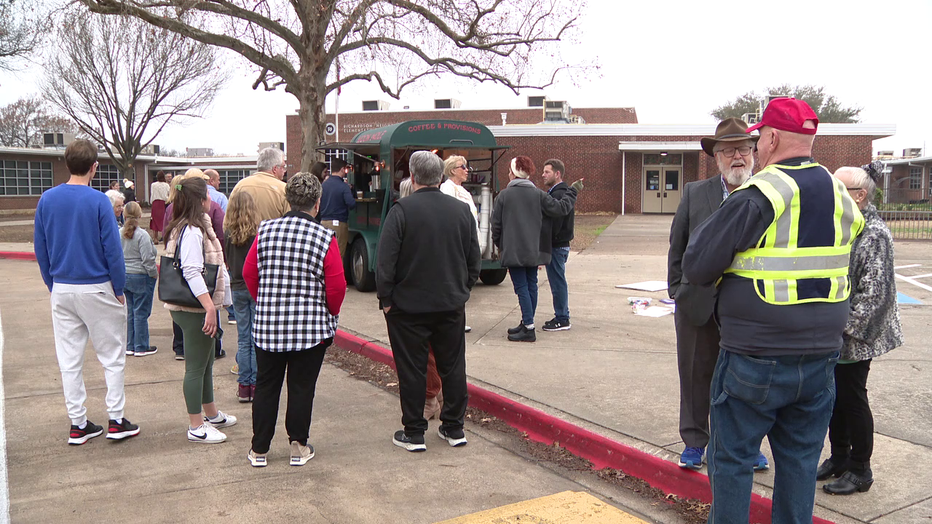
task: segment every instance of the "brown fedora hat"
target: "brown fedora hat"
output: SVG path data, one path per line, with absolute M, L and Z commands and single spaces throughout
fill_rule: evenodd
M 758 135 L 752 136 L 747 133 L 748 124 L 741 119 L 732 117 L 721 121 L 718 125 L 714 136 L 702 138 L 700 141 L 702 149 L 710 156 L 714 156 L 713 148 L 717 142 L 725 142 L 751 140 L 755 141 L 759 139 Z

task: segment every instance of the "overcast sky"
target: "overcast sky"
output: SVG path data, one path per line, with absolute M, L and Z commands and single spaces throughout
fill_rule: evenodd
M 611 0 L 589 0 L 580 42 L 563 44 L 561 52 L 568 61 L 598 58 L 600 73 L 584 78 L 566 79 L 543 92 L 551 99 L 567 101 L 574 107 L 635 107 L 641 124 L 713 124 L 710 110 L 746 92 L 782 84 L 815 84 L 838 98 L 842 104 L 862 107 L 861 122 L 871 124 L 896 124 L 896 136 L 874 142 L 874 151 L 891 149 L 900 155 L 902 148 L 932 146 L 932 103 L 926 98 L 932 84 L 923 72 L 932 44 L 928 31 L 932 16 L 932 1 L 787 1 L 776 3 L 725 1 L 711 2 L 677 1 L 632 2 Z M 297 101 L 285 92 L 252 91 L 248 69 L 231 64 L 239 69 L 204 119 L 167 127 L 155 142 L 169 148 L 210 147 L 220 154 L 255 154 L 258 142 L 285 141 L 285 115 L 297 112 Z M 457 98 L 464 108 L 510 109 L 526 106 L 527 91 L 518 96 L 501 87 L 472 84 L 459 79 L 448 79 L 408 90 L 401 101 L 388 98 L 367 82 L 358 82 L 345 87 L 339 102 L 341 112 L 361 110 L 361 100 L 386 99 L 393 109 L 432 109 L 434 98 Z M 42 66 L 35 66 L 23 73 L 0 73 L 0 106 L 36 92 Z M 335 101 L 331 95 L 327 109 L 333 111 Z

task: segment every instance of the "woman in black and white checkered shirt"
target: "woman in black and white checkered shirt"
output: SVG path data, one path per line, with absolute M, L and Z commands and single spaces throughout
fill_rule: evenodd
M 265 466 L 276 423 L 282 386 L 287 368 L 288 378 L 288 401 L 285 423 L 291 450 L 291 465 L 303 465 L 314 456 L 314 448 L 307 443 L 317 380 L 326 348 L 331 344 L 336 331 L 339 311 L 346 291 L 342 260 L 334 232 L 313 221 L 320 204 L 321 184 L 311 173 L 297 173 L 286 183 L 285 196 L 292 210 L 281 218 L 263 221 L 243 268 L 243 277 L 256 305 L 253 333 L 256 346 L 257 375 L 253 409 L 253 438 L 248 457 L 254 467 Z

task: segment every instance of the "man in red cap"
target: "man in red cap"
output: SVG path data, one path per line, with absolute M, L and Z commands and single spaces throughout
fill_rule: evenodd
M 759 123 L 747 131 L 759 130 L 758 151 L 761 170 L 730 195 L 719 210 L 694 231 L 683 257 L 683 274 L 693 285 L 718 285 L 717 315 L 720 325 L 721 349 L 712 381 L 710 436 L 708 463 L 713 499 L 709 523 L 748 522 L 753 467 L 764 435 L 769 439 L 775 466 L 772 521 L 783 523 L 811 522 L 818 462 L 835 398 L 833 375 L 848 314 L 848 260 L 852 243 L 865 222 L 843 185 L 810 156 L 819 118 L 805 102 L 790 97 L 772 100 Z

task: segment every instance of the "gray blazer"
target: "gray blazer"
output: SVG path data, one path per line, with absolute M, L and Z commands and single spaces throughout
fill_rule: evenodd
M 682 310 L 689 321 L 697 327 L 707 323 L 713 311 L 716 291 L 712 286 L 691 285 L 683 276 L 682 259 L 693 230 L 697 227 L 719 208 L 723 200 L 721 175 L 704 180 L 692 182 L 685 185 L 683 195 L 675 215 L 671 228 L 668 258 L 668 295 L 675 300 L 677 308 Z

